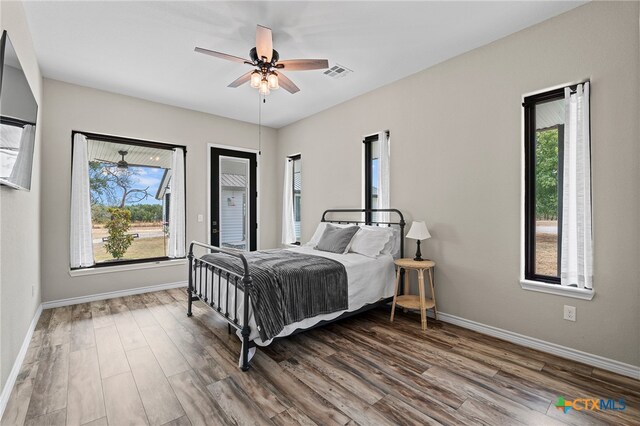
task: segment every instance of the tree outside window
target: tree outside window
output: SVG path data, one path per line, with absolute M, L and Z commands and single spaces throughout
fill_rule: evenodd
M 161 258 L 168 256 L 166 249 L 168 234 L 168 206 L 170 193 L 171 157 L 171 150 L 119 144 L 102 141 L 89 140 L 89 167 L 92 216 L 92 231 L 95 263 L 112 262 L 116 261 Z

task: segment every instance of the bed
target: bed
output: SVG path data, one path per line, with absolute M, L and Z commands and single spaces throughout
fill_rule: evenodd
M 238 366 L 244 371 L 248 371 L 250 359 L 258 346 L 265 346 L 278 339 L 353 315 L 391 301 L 393 295 L 395 279 L 394 258 L 404 257 L 404 217 L 398 209 L 331 209 L 324 212 L 317 230 L 310 243 L 293 248 L 247 252 L 213 246 L 195 241 L 190 244 L 188 256 L 189 266 L 187 315 L 192 317 L 192 304 L 199 299 L 227 322 L 230 331 L 234 329 L 242 342 Z M 390 235 L 381 253 L 374 255 L 353 247 L 358 252 L 336 253 L 314 249 L 321 235 L 328 227 L 335 229 L 359 226 L 356 235 Z M 381 217 L 380 212 L 389 217 L 379 220 L 372 219 L 376 214 Z M 198 257 L 193 250 L 199 250 Z

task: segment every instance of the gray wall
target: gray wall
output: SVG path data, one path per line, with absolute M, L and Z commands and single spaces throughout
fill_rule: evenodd
M 640 366 L 640 225 L 639 60 L 639 8 L 637 2 L 594 2 L 278 130 L 278 165 L 286 155 L 301 152 L 303 159 L 302 241 L 310 238 L 324 208 L 361 206 L 362 165 L 362 136 L 387 129 L 391 131 L 391 203 L 412 218 L 426 220 L 433 238 L 424 242 L 422 253 L 437 262 L 437 296 L 440 311 L 631 364 Z M 595 253 L 594 277 L 595 299 L 586 301 L 522 290 L 519 284 L 521 239 L 520 234 L 521 189 L 522 95 L 564 83 L 577 81 L 590 77 L 592 84 L 593 217 Z M 577 322 L 563 321 L 563 304 L 577 306 Z M 408 244 L 409 254 L 416 246 Z
M 41 188 L 40 179 L 40 163 L 42 143 L 41 139 L 42 129 L 38 126 L 36 133 L 31 192 L 14 190 L 0 185 L 0 390 L 4 386 L 21 346 L 35 312 L 40 302 L 40 203 Z M 41 105 L 42 93 L 42 79 L 22 4 L 18 2 L 1 2 L 1 29 L 8 32 L 37 102 Z M 43 115 L 39 110 L 40 121 Z
M 187 145 L 187 175 L 187 241 L 196 240 L 207 241 L 207 142 L 254 149 L 258 149 L 258 131 L 255 125 L 206 114 L 52 80 L 44 79 L 43 157 L 47 159 L 42 163 L 42 244 L 43 302 L 153 285 L 186 281 L 187 269 L 185 265 L 78 277 L 69 276 L 69 222 L 71 155 L 71 131 L 76 130 Z M 277 175 L 272 165 L 275 161 L 275 130 L 267 128 L 262 131 L 262 147 L 259 200 L 260 204 L 260 248 L 269 248 L 277 245 L 275 224 L 278 214 L 276 188 L 281 187 L 276 181 Z M 197 214 L 205 215 L 205 221 L 197 223 Z

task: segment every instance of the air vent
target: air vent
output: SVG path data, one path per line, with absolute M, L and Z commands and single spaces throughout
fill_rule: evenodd
M 346 67 L 339 64 L 337 64 L 324 72 L 324 74 L 330 77 L 336 79 L 342 78 L 352 73 L 354 71 Z

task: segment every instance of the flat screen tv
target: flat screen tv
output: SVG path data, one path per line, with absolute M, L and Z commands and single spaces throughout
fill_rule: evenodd
M 30 190 L 35 139 L 37 112 L 38 106 L 13 46 L 6 31 L 3 31 L 0 42 L 0 184 L 19 189 Z

